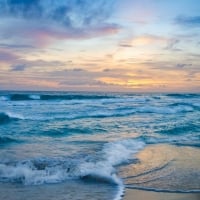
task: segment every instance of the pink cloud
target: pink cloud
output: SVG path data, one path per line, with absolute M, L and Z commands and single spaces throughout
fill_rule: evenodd
M 6 50 L 2 49 L 0 49 L 0 62 L 11 63 L 14 61 L 15 61 L 20 58 L 16 55 Z
M 84 29 L 77 29 L 79 28 L 73 29 L 63 28 L 57 27 L 37 28 L 31 29 L 27 29 L 22 33 L 27 37 L 28 37 L 31 42 L 38 47 L 43 47 L 47 46 L 57 40 L 83 40 L 92 38 L 108 36 L 111 35 L 116 34 L 120 31 L 120 27 L 114 24 L 105 24 L 103 25 L 98 27 L 96 26 L 92 27 L 88 27 Z

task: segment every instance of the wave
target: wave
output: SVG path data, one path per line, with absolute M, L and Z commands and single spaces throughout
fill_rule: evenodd
M 172 190 L 168 189 L 159 189 L 148 187 L 134 186 L 126 185 L 125 188 L 130 189 L 142 190 L 155 192 L 159 192 L 174 193 L 200 193 L 200 190 L 199 189 L 193 190 L 177 190 L 173 189 L 175 190 L 171 189 Z
M 167 107 L 161 107 L 145 106 L 143 107 L 138 109 L 138 112 L 143 113 L 150 113 L 165 114 L 173 114 L 185 112 L 192 112 L 194 110 L 193 107 L 184 105 L 178 105 L 180 106 L 169 107 L 165 106 Z
M 200 94 L 196 94 L 190 93 L 192 94 L 186 94 L 174 93 L 172 94 L 168 94 L 165 96 L 176 98 L 199 98 L 200 96 Z
M 192 109 L 191 108 L 194 110 L 199 110 L 200 108 L 200 104 L 196 102 L 186 102 L 188 103 L 184 102 L 178 102 L 170 104 L 167 106 L 174 108 L 179 107 L 188 108 Z
M 25 118 L 21 115 L 9 112 L 3 112 L 1 113 L 0 114 L 0 125 L 3 124 L 9 123 L 10 122 L 14 120 L 23 119 Z
M 179 106 L 169 107 L 170 106 L 162 107 L 149 106 L 133 107 L 127 107 L 119 108 L 114 110 L 108 111 L 109 110 L 103 111 L 104 110 L 88 113 L 87 113 L 83 116 L 78 116 L 74 117 L 75 119 L 84 118 L 98 118 L 117 117 L 122 117 L 135 114 L 138 113 L 142 113 L 140 114 L 146 113 L 165 114 L 172 114 L 188 112 L 193 112 L 194 110 L 195 109 L 191 106 L 187 105 L 177 105 Z
M 97 109 L 89 110 L 83 113 L 81 112 L 72 113 L 68 113 L 64 112 L 56 113 L 53 115 L 49 115 L 48 113 L 44 113 L 41 115 L 37 115 L 37 112 L 33 115 L 29 114 L 25 115 L 14 113 L 8 112 L 4 112 L 0 113 L 0 124 L 4 124 L 16 119 L 27 120 L 39 121 L 60 120 L 72 120 L 79 119 L 96 118 L 100 118 L 121 117 L 125 117 L 131 115 L 133 115 L 139 113 L 143 114 L 147 113 L 164 114 L 174 114 L 181 113 L 192 112 L 196 109 L 188 104 L 188 105 L 182 104 L 184 105 L 178 104 L 174 104 L 169 106 L 161 107 L 150 106 L 132 107 L 128 106 L 128 107 L 123 106 L 125 107 L 118 108 L 111 110 L 105 110 L 105 108 L 102 110 Z M 72 132 L 76 132 L 76 131 L 85 133 L 89 131 L 87 130 L 77 130 L 73 129 L 71 130 L 67 130 Z
M 25 185 L 37 185 L 49 183 L 57 183 L 69 180 L 70 179 L 81 179 L 85 181 L 107 182 L 113 184 L 119 185 L 121 189 L 122 185 L 121 179 L 117 175 L 116 171 L 115 166 L 119 165 L 125 162 L 135 154 L 139 151 L 144 148 L 145 144 L 138 140 L 129 140 L 131 139 L 108 143 L 104 145 L 102 150 L 94 155 L 85 157 L 81 156 L 76 158 L 60 158 L 55 159 L 45 158 L 41 158 L 30 160 L 6 163 L 0 163 L 0 182 L 14 182 L 21 183 Z
M 40 100 L 41 98 L 41 96 L 39 95 L 29 95 L 29 98 L 32 100 Z
M 106 133 L 107 131 L 107 130 L 103 128 L 98 128 L 84 127 L 78 126 L 80 127 L 72 127 L 68 126 L 70 127 L 65 126 L 67 127 L 55 128 L 50 128 L 46 130 L 40 132 L 39 134 L 53 137 L 57 137 L 69 135 L 76 134 L 89 134 L 102 133 Z
M 12 143 L 19 142 L 17 140 L 9 137 L 3 136 L 4 137 L 0 137 L 0 145 L 4 145 Z
M 159 171 L 164 169 L 170 165 L 173 160 L 170 161 L 165 163 L 160 166 L 156 167 L 154 167 L 154 168 L 143 172 L 138 174 L 125 177 L 122 178 L 128 180 L 131 179 L 141 177 L 149 174 L 154 173 L 158 171 L 159 173 Z M 132 185 L 131 183 L 127 183 L 126 186 Z M 149 181 L 145 181 L 145 183 L 149 182 Z M 156 180 L 155 178 L 154 180 Z M 153 180 L 149 180 L 151 181 Z
M 4 101 L 8 100 L 15 101 L 38 100 L 87 100 L 102 99 L 102 102 L 107 99 L 109 104 L 113 102 L 111 101 L 118 101 L 120 99 L 124 100 L 128 102 L 139 102 L 137 103 L 151 101 L 151 99 L 155 99 L 158 100 L 163 99 L 160 97 L 164 97 L 164 96 L 181 99 L 190 98 L 199 98 L 200 94 L 179 94 L 173 93 L 175 94 L 157 95 L 150 96 L 144 95 L 139 95 L 135 94 L 129 95 L 124 94 L 104 93 L 52 93 L 54 92 L 32 93 L 29 92 L 25 93 L 13 93 L 3 94 L 0 96 L 0 100 Z M 104 102 L 107 103 L 107 101 Z
M 5 100 L 18 101 L 36 100 L 89 100 L 102 99 L 106 99 L 115 98 L 115 96 L 113 95 L 94 94 L 73 94 L 69 93 L 71 94 L 10 94 L 10 95 L 6 97 L 7 96 L 1 96 L 1 98 Z
M 192 123 L 188 123 L 190 124 L 180 124 L 177 126 L 175 126 L 162 129 L 164 130 L 158 131 L 160 134 L 175 135 L 179 135 L 189 133 L 199 133 L 200 127 L 200 125 Z
M 9 99 L 9 97 L 7 96 L 0 96 L 0 101 L 8 101 Z
M 175 135 L 170 135 L 170 138 L 167 134 L 167 137 L 153 136 L 143 135 L 136 138 L 137 140 L 141 140 L 142 141 L 146 144 L 169 144 L 179 146 L 187 146 L 196 147 L 200 147 L 200 143 L 199 141 L 200 137 L 199 134 L 194 136 L 192 132 L 192 134 L 183 134 L 182 138 L 179 134 L 178 136 L 174 134 Z
M 11 119 L 10 116 L 5 113 L 0 113 L 0 124 L 4 124 L 10 122 Z
M 78 119 L 97 118 L 102 118 L 121 117 L 125 117 L 139 113 L 143 114 L 147 113 L 164 114 L 174 114 L 181 113 L 192 112 L 195 110 L 192 106 L 180 105 L 179 106 L 169 107 L 144 106 L 135 108 L 127 107 L 122 108 L 113 110 L 89 110 L 83 113 L 82 112 L 70 113 L 65 113 L 64 111 L 61 113 L 56 113 L 53 115 L 49 115 L 48 113 L 44 113 L 41 115 L 37 115 L 37 113 L 34 114 L 36 115 L 23 115 L 11 113 L 7 113 L 1 114 L 0 118 L 0 124 L 5 122 L 1 122 L 2 121 L 7 119 L 8 121 L 14 119 L 12 118 L 19 119 L 38 121 L 61 120 L 74 120 Z M 79 131 L 77 132 L 82 132 L 84 133 L 89 131 L 87 130 L 77 130 Z M 71 132 L 78 131 L 74 129 L 73 129 L 72 128 Z

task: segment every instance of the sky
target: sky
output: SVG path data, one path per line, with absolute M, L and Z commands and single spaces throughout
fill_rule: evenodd
M 194 0 L 0 0 L 0 90 L 29 90 L 76 91 L 151 92 L 200 92 L 200 0 Z

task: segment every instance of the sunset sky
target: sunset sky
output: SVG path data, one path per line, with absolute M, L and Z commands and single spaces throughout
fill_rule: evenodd
M 0 90 L 51 90 L 74 91 L 118 91 L 141 92 L 200 92 L 200 0 L 0 0 Z

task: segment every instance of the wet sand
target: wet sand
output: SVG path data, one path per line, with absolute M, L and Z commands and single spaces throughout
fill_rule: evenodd
M 126 188 L 124 200 L 200 200 L 200 193 L 171 193 L 155 192 L 139 190 L 127 189 Z
M 190 192 L 186 193 L 179 193 L 178 191 L 182 190 L 186 191 L 195 190 L 199 191 L 200 187 L 199 171 L 200 161 L 200 148 L 190 147 L 167 145 L 159 144 L 161 145 L 151 145 L 146 148 L 138 154 L 137 158 L 139 158 L 140 162 L 136 164 L 130 165 L 121 173 L 123 177 L 130 177 L 124 180 L 126 185 L 125 192 L 123 200 L 200 200 L 200 192 L 194 193 Z M 137 189 L 134 188 L 134 182 L 136 182 L 136 185 L 142 187 L 168 190 L 169 191 L 177 190 L 177 192 L 159 192 L 156 191 Z M 143 174 L 138 176 L 130 178 L 131 176 L 136 174 Z M 158 177 L 160 178 L 155 180 L 151 177 Z M 150 173 L 141 173 L 150 170 Z M 165 166 L 160 168 L 157 166 Z M 158 170 L 151 170 L 153 169 L 160 169 Z M 167 163 L 166 165 L 163 163 Z M 159 182 L 155 181 L 159 180 Z M 138 184 L 141 182 L 142 184 Z

